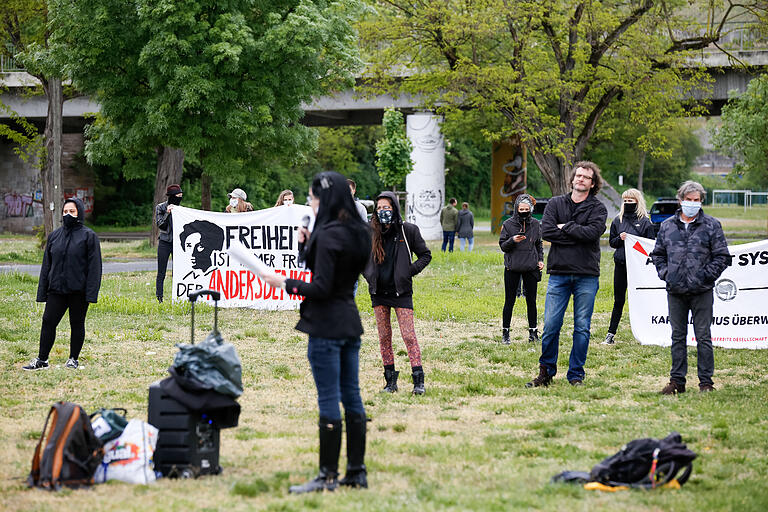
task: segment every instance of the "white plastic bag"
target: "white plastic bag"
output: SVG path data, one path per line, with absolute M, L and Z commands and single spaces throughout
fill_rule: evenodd
M 104 444 L 104 458 L 94 477 L 96 483 L 102 483 L 108 480 L 116 480 L 138 484 L 147 484 L 156 480 L 156 476 L 153 468 L 152 459 L 157 441 L 158 429 L 151 425 L 139 419 L 131 419 L 120 437 Z

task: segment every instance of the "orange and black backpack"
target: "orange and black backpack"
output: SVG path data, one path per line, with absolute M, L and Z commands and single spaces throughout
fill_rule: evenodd
M 63 486 L 78 487 L 93 484 L 93 476 L 103 457 L 102 444 L 94 433 L 88 416 L 80 406 L 69 402 L 58 402 L 51 407 L 33 456 L 32 467 L 28 480 L 28 486 L 56 490 Z

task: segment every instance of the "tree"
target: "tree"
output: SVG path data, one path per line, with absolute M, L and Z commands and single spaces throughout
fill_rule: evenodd
M 156 196 L 164 192 L 160 177 L 172 174 L 167 168 L 179 169 L 184 158 L 202 169 L 203 205 L 210 205 L 210 177 L 259 176 L 274 160 L 299 161 L 315 146 L 315 131 L 300 124 L 302 103 L 336 88 L 350 86 L 359 61 L 351 24 L 362 6 L 355 1 L 293 0 L 189 0 L 177 1 L 137 0 L 51 0 L 56 7 L 55 37 L 62 43 L 61 63 L 78 88 L 92 95 L 101 105 L 100 117 L 89 132 L 88 154 L 94 159 L 109 155 L 129 160 L 155 149 L 158 161 Z
M 384 135 L 376 144 L 376 167 L 383 186 L 391 187 L 394 192 L 397 186 L 401 184 L 405 178 L 413 169 L 413 162 L 410 157 L 413 147 L 405 132 L 403 114 L 392 107 L 384 112 L 382 124 L 384 131 Z
M 575 0 L 487 0 L 482 2 L 398 0 L 377 1 L 378 14 L 363 23 L 361 33 L 370 56 L 369 81 L 374 90 L 424 95 L 426 105 L 448 116 L 472 109 L 483 111 L 492 122 L 484 127 L 487 137 L 496 141 L 516 134 L 526 144 L 554 194 L 562 194 L 571 188 L 568 179 L 572 163 L 583 158 L 588 143 L 610 105 L 623 102 L 652 128 L 657 121 L 683 113 L 681 103 L 668 98 L 681 98 L 702 86 L 704 71 L 695 67 L 692 52 L 718 42 L 724 33 L 725 22 L 746 11 L 732 2 L 699 2 L 692 8 L 687 1 L 586 2 Z M 691 12 L 706 20 L 702 24 Z
M 45 0 L 5 0 L 0 6 L 0 41 L 6 41 L 19 52 L 16 56 L 24 65 L 29 73 L 40 81 L 48 104 L 43 139 L 44 148 L 44 158 L 40 159 L 43 198 L 44 230 L 46 238 L 55 229 L 61 225 L 60 215 L 63 205 L 63 191 L 61 179 L 61 159 L 62 153 L 61 138 L 63 127 L 63 112 L 64 94 L 61 77 L 61 71 L 51 58 L 50 33 L 47 29 L 49 20 L 48 6 Z

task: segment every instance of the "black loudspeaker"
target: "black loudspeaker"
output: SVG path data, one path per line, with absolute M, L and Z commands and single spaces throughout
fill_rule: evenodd
M 148 415 L 148 422 L 159 430 L 157 444 L 153 457 L 155 470 L 167 477 L 194 478 L 203 475 L 218 474 L 223 470 L 219 464 L 220 438 L 220 430 L 205 413 L 192 412 L 184 405 L 167 395 L 161 388 L 158 381 L 149 386 Z

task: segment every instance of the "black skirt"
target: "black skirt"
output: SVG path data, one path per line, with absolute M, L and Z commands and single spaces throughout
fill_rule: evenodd
M 376 295 L 371 295 L 372 307 L 381 306 L 386 306 L 396 308 L 413 309 L 412 294 L 406 295 L 392 295 L 374 294 Z

